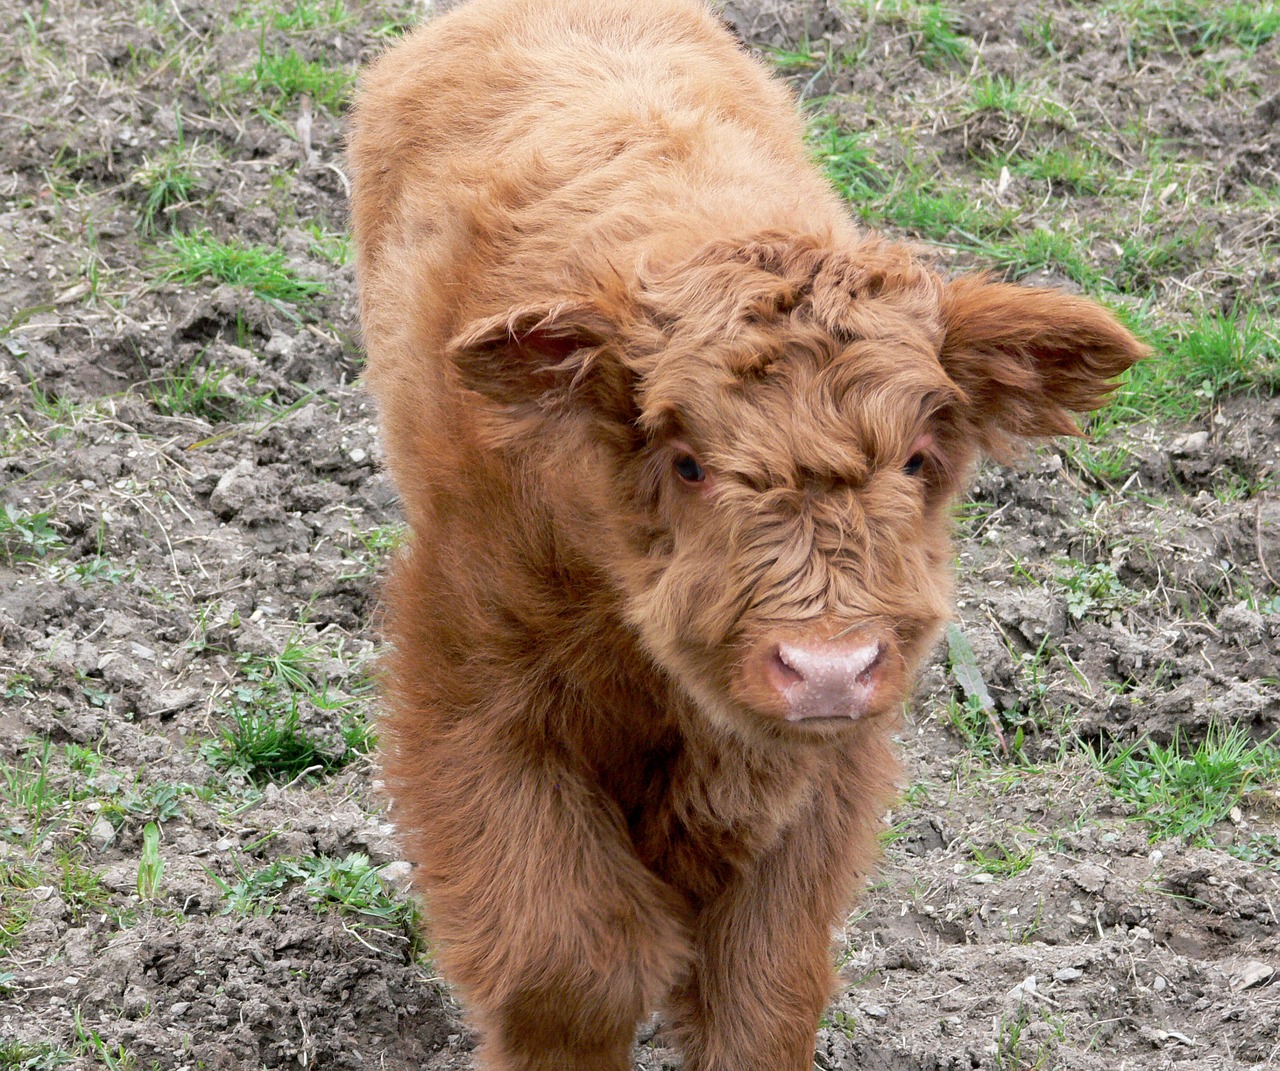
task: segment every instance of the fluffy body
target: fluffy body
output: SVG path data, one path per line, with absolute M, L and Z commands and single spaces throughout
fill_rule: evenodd
M 1086 300 L 969 277 L 947 281 L 906 247 L 860 232 L 807 156 L 792 98 L 693 0 L 474 0 L 418 30 L 365 71 L 352 122 L 353 218 L 370 387 L 378 402 L 387 458 L 413 533 L 389 580 L 384 771 L 444 973 L 459 986 L 483 1036 L 481 1059 L 493 1070 L 622 1071 L 640 1018 L 661 1005 L 693 1071 L 808 1071 L 817 1021 L 832 989 L 829 936 L 875 856 L 876 831 L 898 775 L 890 737 L 914 672 L 947 616 L 950 587 L 948 509 L 979 452 L 1003 454 L 1015 438 L 1075 432 L 1068 411 L 1096 408 L 1142 347 L 1104 311 Z

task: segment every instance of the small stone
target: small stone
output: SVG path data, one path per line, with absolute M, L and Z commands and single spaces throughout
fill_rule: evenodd
M 1167 987 L 1167 981 L 1163 976 L 1157 975 L 1153 980 L 1152 987 L 1155 992 L 1159 993 L 1164 991 Z
M 368 454 L 364 449 L 357 447 L 348 452 L 349 459 L 354 463 L 358 464 L 366 460 Z
M 92 825 L 89 831 L 89 839 L 101 849 L 105 849 L 115 837 L 115 829 L 111 822 L 104 816 L 99 816 Z
M 1009 997 L 1015 999 L 1020 1000 L 1026 997 L 1032 997 L 1036 995 L 1037 989 L 1037 981 L 1036 976 L 1032 975 L 1025 978 L 1017 985 L 1012 988 L 1009 992 Z
M 1257 961 L 1249 961 L 1240 968 L 1232 977 L 1231 984 L 1233 990 L 1240 991 L 1270 981 L 1276 973 L 1276 968 L 1268 964 Z
M 986 872 L 982 872 L 971 875 L 970 882 L 977 884 L 991 884 L 994 880 L 994 876 Z
M 888 1015 L 888 1009 L 880 1005 L 864 1005 L 860 1007 L 864 1014 L 873 1019 L 885 1019 Z
M 1082 971 L 1072 967 L 1067 967 L 1054 972 L 1053 977 L 1055 981 L 1067 983 L 1074 981 L 1082 976 Z
M 1104 868 L 1092 863 L 1083 863 L 1066 871 L 1065 876 L 1086 892 L 1096 894 L 1101 892 L 1109 878 L 1109 874 Z
M 397 860 L 384 865 L 378 872 L 383 884 L 389 888 L 396 889 L 403 887 L 410 881 L 413 869 L 412 864 L 403 860 Z
M 1205 431 L 1197 431 L 1174 439 L 1170 445 L 1171 452 L 1176 456 L 1190 457 L 1202 455 L 1206 452 L 1209 444 L 1209 433 Z
M 1164 853 L 1158 849 L 1154 849 L 1149 856 L 1149 860 L 1153 866 L 1158 865 L 1161 863 L 1164 857 Z
M 258 488 L 258 482 L 254 474 L 255 466 L 253 460 L 245 459 L 238 462 L 221 476 L 210 497 L 210 508 L 221 520 L 229 520 L 244 509 L 253 500 Z

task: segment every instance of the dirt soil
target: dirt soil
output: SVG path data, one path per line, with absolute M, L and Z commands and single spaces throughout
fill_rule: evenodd
M 362 360 L 346 244 L 341 110 L 249 83 L 268 44 L 348 73 L 426 10 L 364 3 L 314 29 L 262 28 L 262 8 L 234 1 L 15 0 L 0 17 L 0 782 L 0 1067 L 467 1069 L 474 1040 L 416 933 L 409 867 L 401 861 L 367 738 L 377 710 L 370 677 L 379 642 L 378 576 L 401 524 L 359 375 Z M 1280 1067 L 1280 795 L 1262 783 L 1202 836 L 1158 837 L 1091 758 L 1090 748 L 1203 740 L 1213 724 L 1241 726 L 1259 741 L 1280 730 L 1280 398 L 1259 391 L 1216 399 L 1190 422 L 1144 421 L 1118 432 L 1133 463 L 1120 487 L 1080 466 L 1077 446 L 1046 444 L 1017 468 L 985 467 L 960 518 L 958 622 L 992 702 L 972 716 L 945 645 L 927 670 L 901 736 L 908 770 L 903 800 L 887 819 L 883 868 L 834 941 L 843 982 L 818 1035 L 819 1069 Z M 1054 90 L 1112 158 L 1129 160 L 1133 123 L 1214 176 L 1198 205 L 1173 194 L 1168 208 L 1202 229 L 1188 260 L 1167 265 L 1151 289 L 1153 316 L 1181 316 L 1185 292 L 1225 310 L 1243 294 L 1276 297 L 1276 213 L 1250 191 L 1275 187 L 1280 148 L 1280 39 L 1200 60 L 1190 47 L 1139 54 L 1117 20 L 1049 0 L 959 4 L 965 59 L 929 65 L 911 28 L 864 3 L 732 2 L 725 19 L 849 130 L 872 132 L 886 168 L 921 155 L 972 178 L 975 199 L 995 184 L 972 165 L 975 144 L 1049 144 L 1066 136 L 1060 119 L 1007 124 L 953 106 L 975 72 L 1055 79 Z M 209 278 L 167 281 L 169 234 L 200 232 L 283 253 L 285 268 L 323 287 L 300 302 Z M 225 734 L 256 712 L 315 745 L 293 768 L 236 758 Z M 177 148 L 192 180 L 146 230 L 147 169 Z M 639 1033 L 637 1068 L 679 1067 L 657 1020 Z M 1082 220 L 1106 212 L 1087 196 L 1076 201 Z M 1049 268 L 1029 281 L 1075 286 Z

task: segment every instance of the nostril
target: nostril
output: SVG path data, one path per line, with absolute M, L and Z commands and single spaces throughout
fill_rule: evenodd
M 775 645 L 771 648 L 766 665 L 766 674 L 770 683 L 778 692 L 783 693 L 795 685 L 803 682 L 805 678 L 803 673 L 792 665 L 787 658 L 787 654 L 780 645 Z
M 877 643 L 871 660 L 856 676 L 857 683 L 868 688 L 873 682 L 874 676 L 884 660 L 885 647 L 883 643 Z

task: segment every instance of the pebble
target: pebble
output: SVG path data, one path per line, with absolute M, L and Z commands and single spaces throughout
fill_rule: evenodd
M 1009 997 L 1016 999 L 1020 999 L 1026 996 L 1035 996 L 1037 991 L 1037 980 L 1035 974 L 1027 977 L 1021 982 L 1009 991 Z
M 880 1005 L 864 1005 L 860 1008 L 864 1014 L 871 1018 L 878 1019 L 885 1019 L 888 1015 L 888 1009 Z
M 1053 979 L 1059 982 L 1070 982 L 1082 977 L 1082 971 L 1072 967 L 1067 967 L 1054 972 Z
M 407 884 L 411 877 L 413 868 L 411 863 L 401 860 L 396 860 L 385 865 L 378 871 L 379 877 L 385 886 L 389 888 L 399 888 Z
M 1164 991 L 1167 987 L 1167 980 L 1162 976 L 1156 975 L 1153 981 L 1152 987 L 1155 992 L 1159 993 Z
M 971 875 L 970 882 L 977 884 L 991 884 L 994 880 L 994 876 L 986 872 L 982 872 Z
M 1173 454 L 1188 457 L 1201 455 L 1206 452 L 1209 444 L 1209 433 L 1205 431 L 1197 431 L 1174 439 L 1169 448 Z
M 89 831 L 89 839 L 101 849 L 105 849 L 115 837 L 115 829 L 111 822 L 104 816 L 99 816 L 92 825 Z
M 348 452 L 348 456 L 351 461 L 358 464 L 364 461 L 368 456 L 367 452 L 362 448 L 356 447 Z
M 1232 988 L 1238 991 L 1245 989 L 1270 981 L 1276 973 L 1276 967 L 1258 961 L 1248 961 L 1231 980 Z

